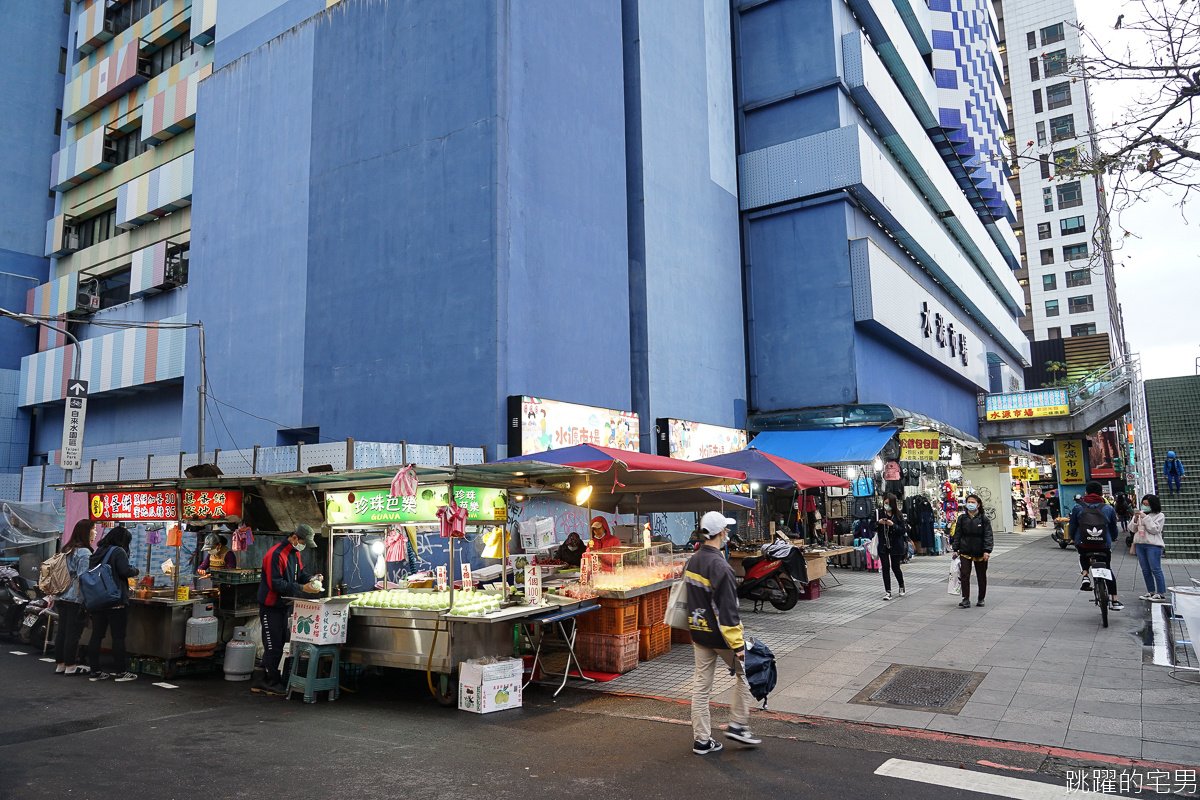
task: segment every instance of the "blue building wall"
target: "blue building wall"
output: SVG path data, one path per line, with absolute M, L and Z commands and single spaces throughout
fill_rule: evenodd
M 630 395 L 620 16 L 619 0 L 577 7 L 545 2 L 519 4 L 505 17 L 480 0 L 431 3 L 345 1 L 219 71 L 201 85 L 197 132 L 197 186 L 194 196 L 193 282 L 189 318 L 206 322 L 210 386 L 216 397 L 271 421 L 228 412 L 225 419 L 237 444 L 273 443 L 278 428 L 319 427 L 322 437 L 455 442 L 501 446 L 505 397 L 520 393 L 625 408 Z M 193 418 L 196 367 L 191 349 L 183 419 Z M 185 425 L 184 447 L 195 447 Z M 254 298 L 241 308 L 230 299 Z
M 737 197 L 729 5 L 721 0 L 625 0 L 626 114 L 629 193 L 630 298 L 632 322 L 633 408 L 647 421 L 667 416 L 740 428 L 745 424 L 745 354 Z M 643 447 L 650 450 L 653 432 L 649 424 L 643 427 Z
M 231 0 L 225 0 L 217 6 L 217 29 L 218 35 L 214 55 L 214 70 L 218 69 L 248 53 L 323 10 L 326 6 L 325 0 Z
M 111 395 L 89 398 L 85 429 L 85 440 L 88 447 L 179 437 L 181 423 L 179 410 L 182 402 L 182 386 L 177 383 L 126 395 Z M 34 452 L 57 451 L 62 445 L 62 407 L 40 408 L 34 430 Z M 205 445 L 208 452 L 219 443 L 209 440 Z M 195 419 L 190 424 L 195 439 Z

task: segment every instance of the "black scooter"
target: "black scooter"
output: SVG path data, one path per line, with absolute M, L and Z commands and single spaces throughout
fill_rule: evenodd
M 25 580 L 16 570 L 10 567 L 0 567 L 0 634 L 18 635 L 24 621 L 26 608 L 31 602 L 40 598 L 41 594 L 34 585 Z

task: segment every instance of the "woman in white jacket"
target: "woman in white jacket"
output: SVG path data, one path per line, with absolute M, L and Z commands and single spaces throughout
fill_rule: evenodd
M 1165 603 L 1166 581 L 1160 564 L 1165 547 L 1163 535 L 1165 520 L 1159 499 L 1156 495 L 1150 494 L 1142 498 L 1140 511 L 1135 514 L 1129 524 L 1129 530 L 1134 533 L 1133 546 L 1140 565 L 1147 589 L 1147 593 L 1139 599 Z

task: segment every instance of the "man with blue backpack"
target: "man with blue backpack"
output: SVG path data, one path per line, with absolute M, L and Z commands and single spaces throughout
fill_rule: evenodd
M 1112 543 L 1119 535 L 1116 510 L 1106 502 L 1101 494 L 1102 488 L 1099 482 L 1092 481 L 1086 484 L 1086 494 L 1080 498 L 1071 512 L 1068 531 L 1077 550 L 1083 575 L 1082 591 L 1092 591 L 1092 586 L 1088 570 L 1094 557 L 1111 564 Z M 1123 610 L 1123 605 L 1117 600 L 1117 589 L 1115 578 L 1107 581 L 1111 601 L 1110 608 L 1115 611 Z

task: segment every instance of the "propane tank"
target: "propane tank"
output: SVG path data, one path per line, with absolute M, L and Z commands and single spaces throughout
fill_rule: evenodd
M 205 617 L 191 618 L 186 623 L 185 648 L 190 657 L 210 657 L 215 651 L 218 638 L 218 620 L 214 617 L 209 616 Z
M 242 681 L 249 680 L 252 676 L 256 655 L 256 644 L 250 640 L 246 629 L 240 627 L 235 630 L 234 638 L 226 645 L 224 663 L 225 681 Z

